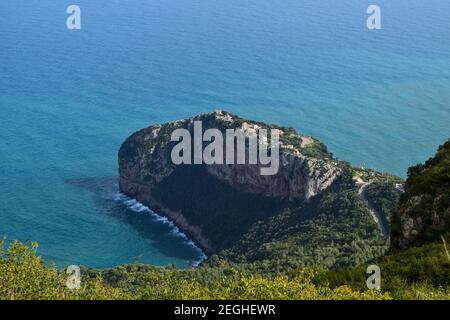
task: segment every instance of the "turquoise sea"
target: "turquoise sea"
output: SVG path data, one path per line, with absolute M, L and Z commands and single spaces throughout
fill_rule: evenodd
M 295 127 L 298 131 L 321 139 L 338 158 L 348 160 L 355 165 L 367 166 L 405 176 L 407 167 L 428 158 L 450 135 L 450 2 L 446 0 L 376 0 L 382 11 L 382 30 L 369 31 L 366 27 L 366 9 L 373 2 L 360 0 L 71 0 L 0 0 L 0 235 L 7 235 L 8 239 L 35 240 L 40 243 L 39 254 L 47 261 L 53 261 L 59 265 L 82 264 L 97 267 L 110 267 L 125 263 L 138 262 L 160 265 L 172 264 L 187 266 L 200 258 L 200 251 L 166 221 L 119 194 L 117 188 L 117 151 L 123 140 L 133 132 L 150 124 L 175 120 L 219 108 L 250 118 Z M 66 27 L 66 8 L 72 4 L 80 5 L 82 13 L 82 30 L 69 31 Z

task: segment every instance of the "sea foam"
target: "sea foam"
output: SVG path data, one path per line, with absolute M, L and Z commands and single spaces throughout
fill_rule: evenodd
M 135 199 L 131 198 L 119 191 L 114 195 L 114 200 L 122 203 L 129 209 L 137 213 L 143 213 L 148 214 L 156 221 L 167 225 L 170 229 L 170 234 L 171 234 L 184 240 L 186 244 L 192 247 L 200 253 L 199 258 L 191 261 L 190 264 L 195 267 L 199 265 L 207 259 L 207 255 L 202 251 L 200 247 L 187 237 L 174 223 L 174 222 L 167 218 L 156 213 L 148 207 L 141 203 Z

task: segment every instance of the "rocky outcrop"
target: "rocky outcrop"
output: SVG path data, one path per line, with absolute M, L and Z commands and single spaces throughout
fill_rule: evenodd
M 210 231 L 206 231 L 207 225 L 196 215 L 205 214 L 214 216 L 215 212 L 192 212 L 192 206 L 198 206 L 195 199 L 205 199 L 202 201 L 215 201 L 217 197 L 211 198 L 208 193 L 213 194 L 213 190 L 207 190 L 205 194 L 197 194 L 205 191 L 194 191 L 190 184 L 208 176 L 206 182 L 212 189 L 225 188 L 228 198 L 226 207 L 231 201 L 228 218 L 250 225 L 256 218 L 245 217 L 245 213 L 232 215 L 233 209 L 232 204 L 238 197 L 231 196 L 234 192 L 261 197 L 254 199 L 301 202 L 306 201 L 328 189 L 342 172 L 340 166 L 317 140 L 297 134 L 295 130 L 242 119 L 223 111 L 215 112 L 161 125 L 154 125 L 134 133 L 121 146 L 119 153 L 120 189 L 126 194 L 136 199 L 170 218 L 203 248 L 209 253 L 223 248 L 226 241 L 215 241 Z M 263 129 L 278 129 L 280 133 L 280 163 L 278 172 L 274 175 L 261 175 L 261 164 L 174 165 L 171 158 L 172 149 L 178 142 L 171 141 L 171 134 L 176 129 L 183 128 L 194 134 L 194 121 L 202 121 L 204 131 L 213 127 L 223 132 L 227 129 L 240 129 L 244 132 Z M 179 201 L 169 200 L 171 192 L 178 192 L 181 188 L 192 200 Z M 233 226 L 224 224 L 222 232 L 234 233 Z M 227 219 L 228 210 L 220 212 L 222 219 Z M 252 207 L 253 203 L 247 203 L 245 208 Z M 178 176 L 177 181 L 171 182 L 174 176 Z M 186 166 L 199 167 L 193 169 Z M 196 190 L 202 190 L 200 185 Z
M 261 175 L 259 166 L 255 165 L 232 165 L 228 166 L 220 165 L 214 165 L 208 166 L 208 173 L 221 180 L 225 181 L 233 187 L 244 192 L 260 194 L 265 196 L 282 198 L 308 200 L 312 197 L 320 193 L 331 185 L 339 174 L 339 170 L 334 163 L 327 163 L 326 161 L 317 159 L 310 159 L 300 154 L 296 155 L 284 153 L 280 153 L 280 159 L 281 167 L 277 174 L 273 176 L 265 176 Z
M 401 198 L 397 211 L 393 218 L 392 224 L 391 245 L 391 251 L 397 251 L 406 249 L 413 245 L 418 245 L 434 241 L 439 240 L 441 236 L 448 236 L 450 232 L 450 140 L 443 144 L 439 149 L 435 157 L 428 160 L 425 164 L 421 164 L 410 168 L 408 172 L 408 177 L 405 187 L 405 192 Z

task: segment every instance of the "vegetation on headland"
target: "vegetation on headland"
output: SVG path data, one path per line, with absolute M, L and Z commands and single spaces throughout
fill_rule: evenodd
M 260 269 L 268 270 L 273 273 L 286 272 L 302 267 L 322 267 L 326 268 L 355 266 L 383 255 L 388 249 L 388 240 L 382 238 L 378 227 L 371 216 L 367 207 L 358 199 L 358 189 L 352 180 L 352 168 L 345 163 L 341 163 L 343 173 L 335 183 L 321 195 L 317 196 L 307 203 L 291 202 L 282 200 L 276 201 L 266 197 L 240 192 L 206 175 L 191 173 L 196 170 L 202 170 L 201 166 L 188 168 L 183 171 L 176 171 L 160 185 L 162 191 L 157 194 L 159 200 L 166 203 L 175 203 L 184 209 L 182 213 L 190 218 L 191 223 L 203 226 L 203 234 L 224 249 L 216 254 L 217 258 L 228 260 L 238 263 L 252 263 Z M 370 190 L 370 195 L 375 194 L 380 196 L 378 200 L 382 211 L 389 217 L 398 199 L 400 192 L 396 190 L 393 182 L 385 183 L 374 183 Z M 190 183 L 190 192 L 173 187 L 185 183 Z M 198 176 L 198 179 L 192 180 L 192 175 Z
M 351 171 L 348 167 L 343 172 L 339 180 L 321 195 L 317 196 L 309 202 L 296 207 L 285 209 L 282 213 L 256 223 L 244 236 L 242 240 L 230 248 L 219 253 L 217 256 L 240 263 L 251 262 L 263 269 L 273 272 L 287 272 L 300 267 L 321 267 L 326 268 L 355 266 L 374 259 L 384 254 L 388 248 L 387 240 L 381 238 L 380 231 L 374 222 L 366 206 L 359 201 L 357 190 L 353 184 Z

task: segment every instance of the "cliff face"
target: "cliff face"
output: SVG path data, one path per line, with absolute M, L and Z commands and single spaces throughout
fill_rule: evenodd
M 120 189 L 126 194 L 168 216 L 209 253 L 222 249 L 231 241 L 238 238 L 245 230 L 237 233 L 234 224 L 223 224 L 218 232 L 228 236 L 229 240 L 211 234 L 210 229 L 204 221 L 215 217 L 222 221 L 231 219 L 248 227 L 260 218 L 274 213 L 269 210 L 280 203 L 300 203 L 308 200 L 326 190 L 341 175 L 341 168 L 319 141 L 296 134 L 295 130 L 244 120 L 223 111 L 216 112 L 162 125 L 154 125 L 135 133 L 126 140 L 121 147 L 119 153 Z M 194 121 L 203 121 L 203 131 L 214 127 L 224 133 L 226 129 L 239 129 L 246 130 L 255 128 L 278 129 L 281 134 L 279 170 L 275 175 L 260 175 L 261 164 L 205 165 L 176 165 L 172 163 L 171 156 L 172 149 L 178 142 L 170 142 L 172 133 L 175 129 L 184 128 L 194 134 Z M 230 210 L 220 210 L 221 217 L 216 216 L 217 212 L 210 212 L 207 207 L 203 208 L 195 201 L 212 202 L 221 202 L 218 197 L 228 202 L 221 204 Z M 210 190 L 202 190 L 202 186 L 196 185 L 201 179 Z M 184 194 L 175 199 L 170 196 L 182 190 Z M 252 217 L 252 210 L 260 211 L 260 217 Z M 214 190 L 222 190 L 224 194 L 214 194 Z M 260 209 L 261 203 L 265 203 L 265 207 Z M 253 199 L 253 203 L 249 202 L 245 199 Z M 197 212 L 191 210 L 196 206 Z M 197 216 L 201 214 L 209 218 Z
M 404 194 L 400 200 L 397 211 L 392 220 L 391 251 L 397 251 L 406 249 L 413 245 L 419 245 L 437 240 L 442 236 L 447 237 L 450 231 L 450 140 L 439 148 L 436 155 L 424 164 L 420 164 L 409 169 Z
M 295 155 L 286 153 L 281 153 L 280 158 L 281 167 L 278 173 L 273 176 L 264 176 L 260 175 L 259 165 L 232 165 L 230 166 L 218 165 L 207 166 L 208 173 L 220 180 L 225 181 L 232 187 L 245 192 L 264 195 L 270 197 L 284 198 L 300 200 L 308 200 L 312 197 L 320 193 L 332 184 L 340 173 L 340 169 L 333 162 L 324 160 L 315 159 L 311 159 L 300 154 Z

